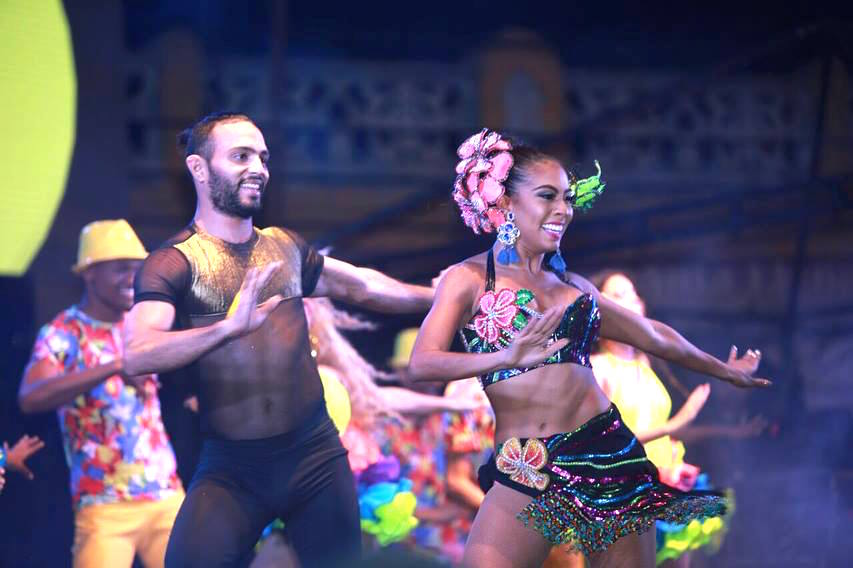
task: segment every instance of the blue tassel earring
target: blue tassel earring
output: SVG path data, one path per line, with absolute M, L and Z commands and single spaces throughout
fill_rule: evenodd
M 567 266 L 564 260 L 561 255 L 561 252 L 558 248 L 557 251 L 550 257 L 549 262 L 550 267 L 554 270 L 554 272 L 561 275 L 565 273 Z
M 516 242 L 520 236 L 520 231 L 514 223 L 514 214 L 510 211 L 505 214 L 505 222 L 499 226 L 497 239 L 505 247 L 498 253 L 498 262 L 503 265 L 508 265 L 521 261 L 515 247 Z

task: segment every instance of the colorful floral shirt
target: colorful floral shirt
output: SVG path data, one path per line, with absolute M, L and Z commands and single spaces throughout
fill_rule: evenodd
M 437 414 L 405 426 L 396 425 L 386 432 L 390 451 L 399 458 L 403 471 L 402 475 L 412 480 L 419 507 L 443 507 L 453 502 L 447 491 L 447 472 L 448 460 L 451 456 L 463 454 L 471 463 L 474 473 L 486 459 L 494 446 L 494 418 L 489 407 L 468 412 Z M 452 521 L 444 523 L 422 521 L 412 532 L 412 545 L 430 550 L 451 563 L 460 563 L 475 512 L 471 509 L 468 515 L 464 514 L 466 506 L 461 506 L 457 509 L 464 513 L 456 515 Z
M 413 419 L 404 423 L 394 420 L 384 421 L 384 427 L 380 438 L 383 454 L 396 456 L 401 464 L 401 476 L 412 480 L 412 491 L 417 496 L 418 506 L 432 507 L 444 502 L 445 494 L 444 472 L 446 471 L 442 446 L 441 415 L 437 414 L 422 418 Z
M 181 490 L 174 453 L 163 425 L 154 375 L 146 383 L 146 395 L 142 397 L 118 375 L 114 375 L 57 410 L 70 476 L 72 500 L 75 509 L 90 505 L 126 501 L 145 501 L 158 500 L 172 495 Z M 95 320 L 73 305 L 40 329 L 29 365 L 48 360 L 58 373 L 79 371 L 112 361 L 122 350 L 121 330 L 124 322 L 114 324 Z

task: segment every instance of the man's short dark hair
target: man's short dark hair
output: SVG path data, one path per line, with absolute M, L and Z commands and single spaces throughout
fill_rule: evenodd
M 190 127 L 182 131 L 178 136 L 178 147 L 184 149 L 185 157 L 195 154 L 197 154 L 209 161 L 213 152 L 213 148 L 210 139 L 210 132 L 219 124 L 233 122 L 247 121 L 255 125 L 254 121 L 245 114 L 234 112 L 216 112 L 203 117 Z

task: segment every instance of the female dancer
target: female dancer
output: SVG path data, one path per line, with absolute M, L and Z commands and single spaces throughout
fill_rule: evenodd
M 759 434 L 765 425 L 764 419 L 758 418 L 739 426 L 713 425 L 697 427 L 691 425 L 705 403 L 710 392 L 709 384 L 704 384 L 694 389 L 677 413 L 671 417 L 672 402 L 666 388 L 652 368 L 647 357 L 631 346 L 602 338 L 591 360 L 596 380 L 610 400 L 619 408 L 625 422 L 643 445 L 648 457 L 658 468 L 661 481 L 668 485 L 685 490 L 707 485 L 707 474 L 699 474 L 699 468 L 683 461 L 685 448 L 682 440 L 694 440 L 710 437 L 740 438 Z M 712 553 L 719 545 L 725 530 L 725 518 L 713 517 L 686 525 L 657 522 L 657 563 L 684 568 L 690 565 L 691 551 L 701 548 Z M 604 297 L 637 314 L 646 316 L 645 304 L 637 293 L 633 283 L 624 273 L 609 270 L 590 279 Z
M 587 206 L 603 190 L 599 175 L 581 181 L 569 176 L 557 159 L 485 129 L 460 145 L 454 196 L 466 224 L 477 232 L 498 230 L 498 241 L 491 249 L 451 267 L 440 281 L 433 307 L 423 324 L 410 363 L 410 375 L 417 380 L 450 380 L 479 375 L 496 414 L 496 459 L 480 470 L 484 485 L 492 484 L 476 517 L 466 548 L 463 564 L 476 567 L 540 566 L 552 545 L 568 543 L 588 556 L 592 566 L 655 566 L 654 532 L 645 532 L 659 519 L 677 523 L 723 513 L 724 500 L 716 494 L 682 492 L 659 483 L 656 469 L 595 380 L 589 364 L 589 348 L 598 335 L 623 342 L 686 367 L 744 387 L 769 385 L 769 381 L 753 378 L 760 355 L 751 351 L 723 362 L 693 346 L 670 327 L 634 314 L 603 298 L 589 282 L 565 270 L 558 247 L 575 208 Z M 449 352 L 452 337 L 461 328 L 469 354 Z

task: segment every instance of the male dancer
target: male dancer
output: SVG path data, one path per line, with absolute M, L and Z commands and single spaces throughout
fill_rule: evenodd
M 377 272 L 321 256 L 298 235 L 284 228 L 254 228 L 251 217 L 260 211 L 262 196 L 268 182 L 268 151 L 261 131 L 246 115 L 225 113 L 205 117 L 182 134 L 187 166 L 197 191 L 197 209 L 190 225 L 147 259 L 135 281 L 135 302 L 126 332 L 127 364 L 133 373 L 164 371 L 195 363 L 199 375 L 197 390 L 203 428 L 207 434 L 197 470 L 175 524 L 167 553 L 167 566 L 200 566 L 231 565 L 245 562 L 264 526 L 278 516 L 283 519 L 302 566 L 322 566 L 360 553 L 359 517 L 354 482 L 338 435 L 325 410 L 322 385 L 310 349 L 302 297 L 327 296 L 379 310 L 399 313 L 429 309 L 433 289 L 403 284 Z
M 76 567 L 130 567 L 137 553 L 147 568 L 162 567 L 171 528 L 184 495 L 177 473 L 174 454 L 163 425 L 154 376 L 128 372 L 123 356 L 121 333 L 124 319 L 133 302 L 132 278 L 148 254 L 127 221 L 107 220 L 90 223 L 81 232 L 77 264 L 71 269 L 82 277 L 86 290 L 81 302 L 65 310 L 41 329 L 17 396 L 23 413 L 57 410 L 70 475 L 75 527 L 72 564 Z

